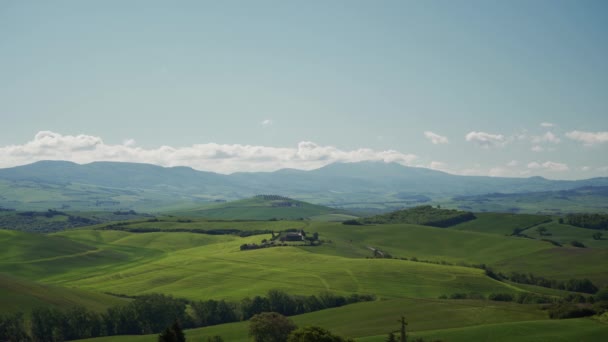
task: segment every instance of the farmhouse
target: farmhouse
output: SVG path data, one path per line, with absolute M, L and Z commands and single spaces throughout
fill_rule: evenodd
M 303 236 L 302 232 L 287 232 L 289 233 L 285 234 L 285 241 L 304 241 L 304 234 Z

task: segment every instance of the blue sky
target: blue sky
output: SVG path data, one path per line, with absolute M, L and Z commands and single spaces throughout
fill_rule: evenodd
M 184 165 L 220 172 L 271 170 L 284 167 L 310 169 L 335 161 L 383 160 L 444 170 L 455 173 L 521 177 L 535 175 L 566 179 L 608 176 L 608 3 L 604 1 L 170 1 L 4 1 L 0 1 L 0 168 L 43 159 L 68 159 L 83 163 L 95 160 L 122 160 L 148 162 L 169 166 Z

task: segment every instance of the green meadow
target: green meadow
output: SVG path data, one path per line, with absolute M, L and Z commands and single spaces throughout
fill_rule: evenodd
M 275 288 L 293 295 L 317 295 L 326 292 L 347 296 L 351 294 L 375 295 L 376 301 L 348 305 L 291 317 L 299 326 L 318 325 L 341 335 L 354 337 L 358 341 L 384 341 L 388 332 L 398 330 L 397 319 L 404 314 L 412 337 L 450 341 L 479 340 L 511 340 L 510 335 L 526 341 L 572 340 L 591 341 L 600 336 L 608 336 L 608 326 L 600 321 L 591 319 L 550 320 L 542 305 L 491 301 L 487 299 L 438 299 L 458 293 L 473 294 L 479 298 L 498 293 L 514 295 L 529 293 L 557 298 L 567 295 L 568 291 L 493 279 L 486 275 L 480 264 L 503 273 L 526 272 L 552 279 L 589 278 L 599 287 L 608 286 L 608 272 L 603 262 L 608 256 L 608 241 L 591 239 L 592 230 L 560 224 L 546 216 L 481 213 L 475 220 L 444 228 L 404 224 L 345 225 L 340 222 L 306 220 L 246 221 L 170 215 L 83 227 L 45 235 L 0 229 L 0 241 L 5 247 L 0 252 L 0 296 L 3 312 L 30 311 L 36 307 L 47 306 L 64 308 L 79 305 L 98 312 L 129 301 L 128 297 L 159 293 L 193 301 L 215 299 L 237 303 L 247 297 L 262 296 Z M 304 230 L 308 235 L 317 232 L 322 243 L 315 247 L 305 242 L 251 250 L 241 250 L 242 244 L 258 244 L 272 235 L 256 233 L 266 231 L 279 232 L 288 229 Z M 248 341 L 247 321 L 187 330 L 187 337 L 195 341 L 219 334 L 227 341 Z M 99 337 L 96 341 L 154 341 L 157 335 Z M 552 240 L 564 242 L 562 247 L 540 240 L 548 237 L 533 234 L 538 226 L 546 226 Z M 213 235 L 204 232 L 229 229 L 257 234 L 245 237 L 233 234 Z M 577 239 L 586 244 L 588 248 L 579 248 L 564 244 L 571 239 Z M 393 258 L 374 258 L 374 249 L 381 251 Z M 530 237 L 510 236 L 514 229 L 520 229 Z M 161 231 L 144 232 L 154 228 Z

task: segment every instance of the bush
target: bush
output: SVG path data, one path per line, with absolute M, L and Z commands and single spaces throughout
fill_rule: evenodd
M 464 293 L 452 293 L 449 298 L 452 299 L 467 299 L 467 295 Z
M 509 302 L 514 300 L 513 295 L 506 293 L 493 293 L 488 296 L 488 299 L 495 301 L 500 301 Z
M 520 304 L 543 304 L 552 303 L 556 300 L 551 297 L 527 292 L 521 292 L 517 294 L 515 301 Z
M 586 248 L 586 246 L 582 243 L 578 241 L 574 240 L 570 242 L 571 245 L 575 247 L 582 248 Z
M 549 315 L 551 319 L 558 319 L 577 318 L 582 317 L 591 316 L 596 314 L 595 310 L 589 307 L 575 305 L 570 303 L 561 304 L 555 305 L 549 309 Z
M 349 219 L 351 220 L 346 220 L 341 223 L 344 225 L 363 225 L 362 223 L 355 219 Z

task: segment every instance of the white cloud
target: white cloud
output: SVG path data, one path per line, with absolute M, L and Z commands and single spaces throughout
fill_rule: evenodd
M 543 122 L 539 125 L 542 127 L 546 128 L 550 128 L 556 126 L 552 123 L 547 122 Z
M 581 171 L 585 171 L 585 172 L 590 170 L 591 168 L 588 166 L 583 166 L 579 169 L 581 169 Z
M 443 162 L 436 161 L 432 161 L 429 165 L 429 168 L 432 169 L 442 171 L 447 171 L 447 164 Z
M 273 124 L 274 123 L 273 120 L 269 119 L 267 119 L 263 120 L 260 124 L 263 126 L 269 126 Z
M 539 136 L 533 136 L 532 138 L 532 142 L 536 144 L 547 142 L 548 143 L 558 144 L 561 141 L 560 138 L 555 135 L 551 132 L 547 132 L 543 135 Z
M 195 169 L 226 173 L 241 171 L 271 171 L 283 168 L 314 169 L 335 162 L 383 161 L 410 165 L 418 158 L 416 155 L 403 153 L 393 150 L 380 151 L 367 148 L 344 150 L 331 146 L 321 146 L 308 141 L 301 142 L 295 147 L 277 147 L 231 144 L 206 143 L 183 147 L 162 146 L 157 148 L 144 148 L 136 146 L 132 139 L 116 145 L 107 144 L 99 137 L 87 135 L 64 135 L 48 131 L 41 131 L 33 139 L 21 145 L 11 145 L 0 147 L 0 168 L 26 164 L 41 160 L 66 160 L 78 163 L 87 163 L 95 161 L 114 161 L 147 163 L 165 166 L 189 166 Z
M 510 176 L 512 175 L 512 171 L 507 169 L 503 167 L 495 167 L 490 169 L 488 175 L 492 177 L 505 177 Z
M 542 146 L 536 145 L 531 148 L 531 151 L 536 152 L 540 152 L 544 151 L 544 148 Z
M 600 132 L 594 132 L 578 131 L 577 130 L 566 133 L 567 137 L 573 140 L 581 142 L 588 146 L 608 142 L 608 131 Z
M 424 134 L 426 138 L 430 140 L 433 144 L 445 144 L 449 143 L 449 141 L 447 137 L 439 135 L 433 132 L 429 131 L 425 131 Z
M 482 147 L 487 148 L 497 146 L 502 146 L 506 143 L 504 135 L 498 134 L 492 134 L 484 132 L 479 132 L 473 131 L 468 133 L 465 137 L 466 141 L 472 142 L 476 143 Z
M 508 164 L 507 162 L 507 166 L 510 167 L 515 167 L 519 165 L 519 162 L 516 160 L 511 160 Z
M 568 165 L 566 164 L 549 161 L 543 162 L 545 163 L 533 162 L 530 163 L 526 166 L 530 169 L 543 169 L 548 171 L 561 172 L 568 171 L 569 169 Z

